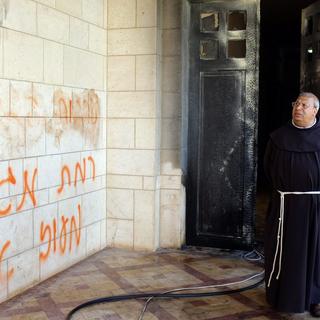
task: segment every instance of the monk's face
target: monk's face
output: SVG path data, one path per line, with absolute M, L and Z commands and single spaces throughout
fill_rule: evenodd
M 296 103 L 292 110 L 292 118 L 294 122 L 297 126 L 306 127 L 312 125 L 315 119 L 317 112 L 317 110 L 314 106 L 314 102 L 313 98 L 304 96 L 300 96 L 296 101 Z

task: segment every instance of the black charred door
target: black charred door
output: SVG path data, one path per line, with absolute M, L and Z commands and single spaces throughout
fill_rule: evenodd
M 188 86 L 188 99 L 187 188 L 187 244 L 223 248 L 248 248 L 252 245 L 255 205 L 256 161 L 257 108 L 258 98 L 257 68 L 258 56 L 258 32 L 259 2 L 252 0 L 229 0 L 225 1 L 189 1 L 187 13 L 189 21 L 188 58 L 189 63 Z
M 300 87 L 301 91 L 309 91 L 320 97 L 320 1 L 317 1 L 303 10 L 302 9 L 301 26 L 301 53 L 300 60 L 301 58 L 300 71 Z

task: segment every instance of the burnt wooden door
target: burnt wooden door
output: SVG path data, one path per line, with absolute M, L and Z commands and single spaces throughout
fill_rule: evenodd
M 228 0 L 226 1 L 189 1 L 186 15 L 188 15 L 188 56 L 189 68 L 187 93 L 188 97 L 187 178 L 186 184 L 187 206 L 187 244 L 223 248 L 247 248 L 252 245 L 255 207 L 257 113 L 258 93 L 257 77 L 258 73 L 258 33 L 259 3 L 254 0 Z
M 300 70 L 300 87 L 301 91 L 307 91 L 311 92 L 315 94 L 320 98 L 320 0 L 311 5 L 306 8 L 302 10 L 301 25 L 301 52 L 300 59 L 301 57 Z

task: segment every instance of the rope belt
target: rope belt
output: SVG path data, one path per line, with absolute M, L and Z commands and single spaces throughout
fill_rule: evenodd
M 320 194 L 320 191 L 294 192 L 284 192 L 277 190 L 280 194 L 280 206 L 279 219 L 277 236 L 277 240 L 276 251 L 274 257 L 273 263 L 272 270 L 269 277 L 268 284 L 267 286 L 269 287 L 273 274 L 275 270 L 275 266 L 277 258 L 279 252 L 279 263 L 278 272 L 276 278 L 278 281 L 280 274 L 281 270 L 282 258 L 283 238 L 283 234 L 284 212 L 284 201 L 285 195 L 292 194 L 296 195 L 309 194 Z M 280 250 L 279 251 L 279 246 L 280 246 Z

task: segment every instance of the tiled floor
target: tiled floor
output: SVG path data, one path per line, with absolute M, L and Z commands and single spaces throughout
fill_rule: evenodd
M 242 253 L 217 250 L 199 250 L 189 249 L 182 251 L 162 251 L 155 253 L 142 253 L 116 249 L 106 249 L 58 275 L 31 289 L 19 296 L 0 305 L 0 320 L 44 320 L 48 319 L 57 320 L 62 320 L 73 307 L 87 300 L 104 296 L 117 295 L 129 293 L 163 291 L 179 287 L 206 285 L 238 281 L 261 271 L 261 267 L 256 263 L 250 263 L 241 258 Z M 166 320 L 207 320 L 211 319 L 220 320 L 248 319 L 255 320 L 278 319 L 311 319 L 307 313 L 295 316 L 279 314 L 271 310 L 266 303 L 264 297 L 264 288 L 260 287 L 249 291 L 229 295 L 207 298 L 169 299 L 163 300 L 157 299 L 150 304 L 143 318 L 145 320 L 153 320 L 157 319 Z M 77 312 L 72 319 L 137 320 L 144 304 L 144 300 L 133 300 L 114 303 L 97 305 Z

